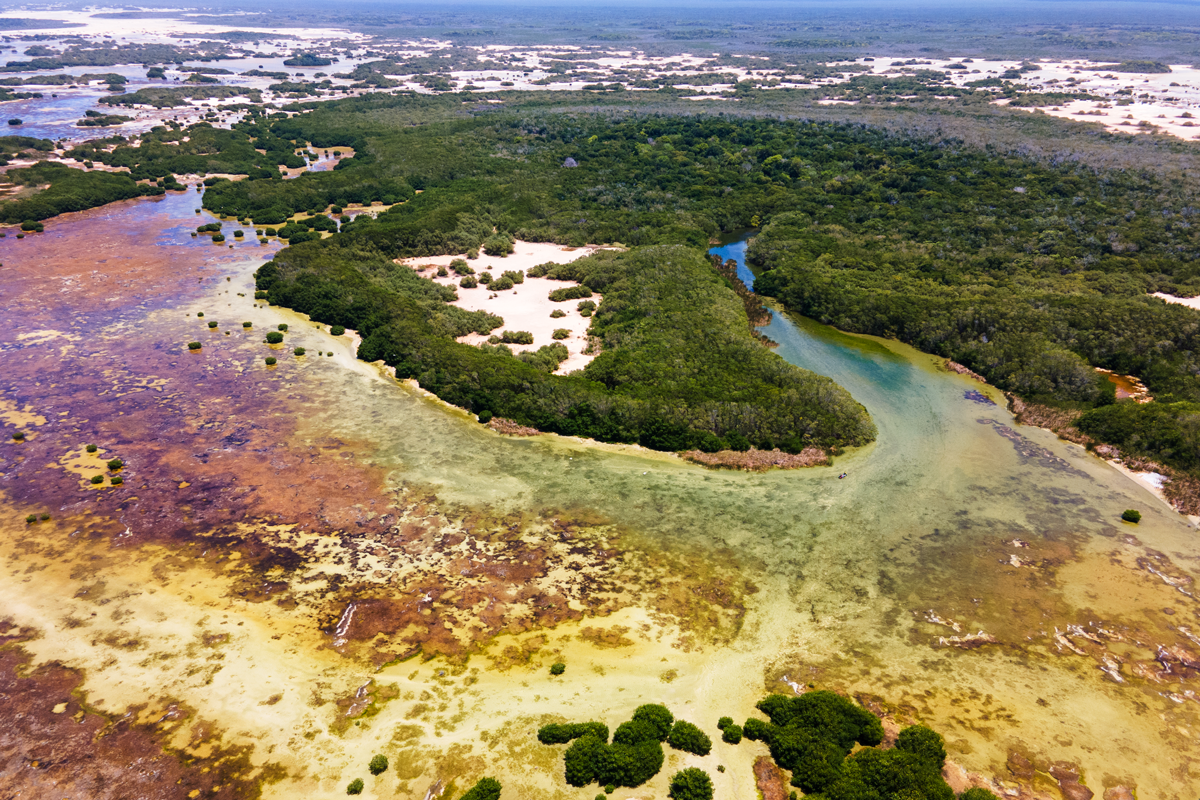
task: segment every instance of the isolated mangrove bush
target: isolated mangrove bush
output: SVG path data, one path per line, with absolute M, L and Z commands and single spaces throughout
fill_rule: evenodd
M 278 344 L 282 342 L 284 338 L 283 333 L 276 331 L 271 331 L 266 334 L 265 342 L 269 344 Z

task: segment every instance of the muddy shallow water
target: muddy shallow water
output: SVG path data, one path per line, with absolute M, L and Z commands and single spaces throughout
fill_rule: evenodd
M 758 696 L 808 682 L 848 691 L 902 723 L 919 719 L 944 732 L 953 762 L 1013 790 L 1057 792 L 1052 762 L 1077 764 L 1091 790 L 1133 786 L 1143 798 L 1194 796 L 1200 632 L 1194 591 L 1196 531 L 1165 505 L 1083 449 L 1014 423 L 995 391 L 945 370 L 933 359 L 896 343 L 847 335 L 779 313 L 765 330 L 785 359 L 835 378 L 871 411 L 880 440 L 823 468 L 755 475 L 705 470 L 661 454 L 550 437 L 504 438 L 352 357 L 352 343 L 293 313 L 253 301 L 252 272 L 275 245 L 215 246 L 188 233 L 208 218 L 192 191 L 54 219 L 42 235 L 0 239 L 0 638 L 1 692 L 0 783 L 36 796 L 123 797 L 117 781 L 136 759 L 139 797 L 340 797 L 351 778 L 364 777 L 367 797 L 422 797 L 436 784 L 454 798 L 482 774 L 496 774 L 517 797 L 585 796 L 561 783 L 561 749 L 536 744 L 535 726 L 551 719 L 597 718 L 615 725 L 641 702 L 662 702 L 714 735 L 718 716 L 747 717 Z M 615 798 L 660 796 L 679 765 L 705 766 L 723 798 L 755 798 L 752 762 L 761 746 L 717 744 L 705 759 L 669 751 L 667 766 L 648 788 L 616 791 Z M 376 779 L 365 768 L 374 752 L 388 753 L 393 767 Z M 290 326 L 280 347 L 262 342 L 281 322 Z M 1131 506 L 1144 514 L 1137 527 L 1118 519 Z M 546 673 L 556 659 L 569 665 L 560 679 Z

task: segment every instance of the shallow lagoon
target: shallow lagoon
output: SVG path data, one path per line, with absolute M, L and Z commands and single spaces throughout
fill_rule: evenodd
M 227 785 L 260 785 L 264 796 L 339 797 L 375 751 L 392 753 L 395 768 L 368 786 L 379 795 L 422 796 L 437 780 L 492 772 L 531 796 L 562 795 L 557 751 L 532 742 L 535 725 L 559 715 L 617 722 L 640 702 L 663 701 L 713 734 L 717 716 L 745 717 L 757 696 L 807 682 L 851 691 L 903 723 L 919 718 L 945 733 L 951 759 L 971 771 L 1008 780 L 1010 752 L 1077 763 L 1094 792 L 1122 783 L 1164 799 L 1194 795 L 1195 670 L 1194 529 L 1160 501 L 1083 449 L 1013 423 L 999 394 L 900 344 L 846 334 L 779 312 L 765 329 L 784 358 L 834 378 L 867 407 L 880 431 L 876 444 L 839 456 L 832 467 L 756 475 L 704 470 L 665 455 L 549 437 L 506 439 L 352 357 L 352 344 L 290 312 L 253 303 L 252 273 L 269 247 L 220 248 L 189 238 L 197 196 L 133 201 L 52 221 L 44 235 L 0 240 L 3 327 L 5 431 L 32 425 L 29 443 L 4 446 L 0 605 L 33 663 L 57 660 L 77 671 L 89 706 L 115 718 L 130 711 L 156 741 L 193 751 L 249 747 L 248 764 Z M 748 742 L 703 759 L 675 754 L 650 790 L 661 794 L 674 767 L 695 763 L 711 771 L 724 797 L 755 797 L 750 763 L 761 748 Z M 87 440 L 128 461 L 126 489 L 90 490 L 70 470 Z M 266 368 L 261 333 L 282 322 L 309 354 Z M 550 682 L 544 670 L 560 657 L 570 665 L 563 680 Z M 52 521 L 25 526 L 26 512 L 52 509 Z M 1118 521 L 1127 506 L 1144 512 L 1138 527 Z M 185 709 L 177 725 L 157 722 L 172 707 Z M 193 336 L 205 342 L 198 355 L 182 349 Z

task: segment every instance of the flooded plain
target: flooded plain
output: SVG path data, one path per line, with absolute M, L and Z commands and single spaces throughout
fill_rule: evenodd
M 1054 796 L 1072 768 L 1096 795 L 1184 798 L 1196 795 L 1200 652 L 1196 530 L 1161 501 L 1083 449 L 1014 422 L 999 394 L 898 343 L 848 335 L 778 312 L 764 330 L 784 359 L 834 378 L 870 410 L 880 438 L 822 468 L 752 474 L 707 470 L 667 455 L 555 437 L 505 438 L 354 357 L 350 338 L 253 298 L 253 273 L 276 245 L 216 246 L 189 233 L 208 218 L 191 191 L 51 219 L 44 234 L 0 239 L 0 687 L 0 776 L 20 793 L 68 798 L 343 797 L 349 780 L 364 778 L 364 797 L 457 797 L 482 774 L 500 778 L 509 797 L 586 797 L 562 782 L 561 749 L 536 743 L 537 725 L 566 719 L 620 722 L 640 703 L 660 701 L 716 738 L 718 716 L 747 717 L 762 694 L 813 685 L 847 691 L 900 725 L 919 720 L 943 732 L 959 789 L 971 781 L 1028 796 Z M 717 742 L 707 758 L 670 751 L 663 772 L 645 788 L 615 791 L 614 798 L 665 796 L 668 777 L 682 765 L 704 766 L 722 798 L 756 798 L 752 763 L 765 747 Z M 392 768 L 375 778 L 365 768 L 374 753 L 388 754 Z M 281 324 L 289 326 L 282 346 L 262 341 Z M 1124 508 L 1141 509 L 1140 525 L 1120 522 Z

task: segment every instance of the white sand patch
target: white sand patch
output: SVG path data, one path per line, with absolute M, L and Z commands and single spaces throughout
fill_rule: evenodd
M 532 346 L 512 345 L 514 353 L 526 349 L 534 350 L 558 340 L 567 347 L 570 354 L 555 373 L 564 374 L 585 367 L 596 354 L 584 354 L 590 318 L 582 317 L 576 307 L 580 301 L 551 302 L 548 296 L 551 291 L 578 284 L 570 282 L 528 277 L 512 289 L 494 293 L 482 285 L 472 289 L 460 288 L 458 276 L 437 277 L 433 268 L 449 265 L 451 261 L 466 255 L 444 255 L 404 260 L 400 262 L 419 271 L 425 276 L 439 283 L 456 287 L 460 298 L 452 304 L 471 311 L 484 310 L 502 317 L 505 322 L 494 334 L 504 331 L 528 331 L 535 338 Z M 621 249 L 614 247 L 589 246 L 574 248 L 554 244 L 516 241 L 513 254 L 503 258 L 483 254 L 477 259 L 468 262 L 477 274 L 487 271 L 497 278 L 505 271 L 527 271 L 531 267 L 546 263 L 568 263 L 603 249 Z M 475 345 L 488 341 L 488 335 L 470 334 L 460 338 L 460 342 Z M 552 335 L 556 329 L 565 329 L 571 332 L 567 339 L 555 340 Z M 565 312 L 566 316 L 555 319 L 549 315 L 556 309 Z M 591 299 L 599 305 L 602 296 L 594 294 Z
M 1200 311 L 1200 297 L 1183 298 L 1160 292 L 1157 292 L 1150 295 L 1163 300 L 1169 303 L 1173 303 L 1183 305 Z

